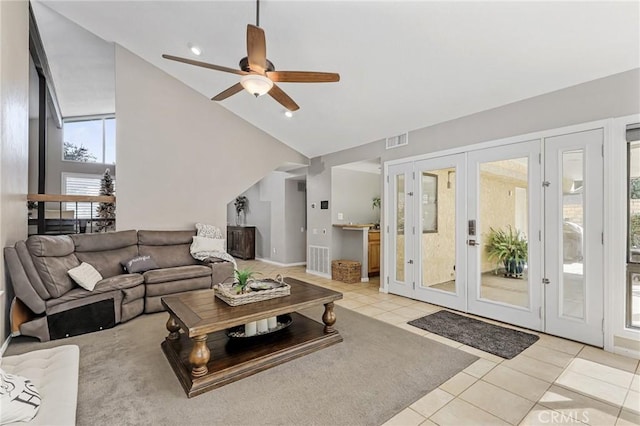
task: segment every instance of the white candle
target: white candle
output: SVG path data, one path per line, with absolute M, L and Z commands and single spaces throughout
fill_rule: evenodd
M 267 319 L 268 323 L 268 328 L 271 330 L 276 328 L 277 326 L 277 317 L 271 317 Z
M 258 333 L 263 333 L 268 332 L 269 326 L 268 328 L 268 323 L 267 319 L 262 319 L 257 321 L 257 329 Z
M 256 335 L 257 329 L 257 324 L 254 320 L 254 322 L 252 322 L 245 324 L 245 336 L 252 336 Z

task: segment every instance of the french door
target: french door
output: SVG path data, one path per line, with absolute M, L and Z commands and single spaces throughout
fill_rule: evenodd
M 542 224 L 542 177 L 540 160 L 541 150 L 540 139 L 470 152 L 468 156 L 468 244 L 468 311 L 481 316 L 494 318 L 509 323 L 537 330 L 542 330 L 541 296 L 542 278 L 541 238 Z M 514 274 L 509 274 L 503 261 L 490 257 L 488 250 L 489 241 L 495 232 L 503 232 L 525 242 L 526 260 Z
M 595 130 L 521 142 L 485 149 L 389 166 L 387 180 L 388 254 L 388 290 L 393 293 L 599 346 L 603 345 L 602 262 L 602 219 L 603 165 L 602 156 L 603 130 Z M 491 257 L 487 246 L 496 232 L 509 233 L 519 239 L 524 248 L 525 259 L 514 271 L 502 261 Z
M 393 204 L 395 220 L 390 224 L 391 246 L 391 257 L 394 261 L 394 270 L 389 283 L 393 293 L 434 303 L 459 310 L 466 310 L 466 255 L 464 250 L 466 239 L 464 228 L 466 222 L 465 203 L 466 170 L 464 153 L 389 167 L 390 198 Z

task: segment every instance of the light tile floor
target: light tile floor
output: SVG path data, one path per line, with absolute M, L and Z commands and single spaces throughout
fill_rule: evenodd
M 304 266 L 283 268 L 260 261 L 239 261 L 239 267 L 248 267 L 269 278 L 279 274 L 303 280 L 342 292 L 344 297 L 337 305 L 394 325 L 424 337 L 476 355 L 479 359 L 461 372 L 400 412 L 385 424 L 406 426 L 417 425 L 547 425 L 551 424 L 628 425 L 640 425 L 640 366 L 637 360 L 609 353 L 600 349 L 552 336 L 538 333 L 541 339 L 510 361 L 408 325 L 407 321 L 438 311 L 441 307 L 394 295 L 379 292 L 379 279 L 374 278 L 368 283 L 347 284 L 305 273 Z

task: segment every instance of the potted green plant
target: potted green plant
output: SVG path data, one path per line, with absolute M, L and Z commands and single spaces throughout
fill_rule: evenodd
M 235 282 L 233 288 L 236 292 L 238 294 L 245 292 L 247 286 L 250 282 L 254 280 L 255 275 L 259 274 L 259 272 L 255 272 L 247 268 L 246 269 L 234 270 L 234 274 Z
M 372 198 L 372 209 L 375 210 L 376 208 L 380 209 L 381 207 L 381 198 L 377 196 Z M 378 229 L 379 229 L 380 224 L 380 220 L 379 215 L 380 217 L 380 211 L 378 214 L 378 219 L 376 223 L 375 224 L 375 228 Z
M 505 229 L 500 229 L 496 230 L 491 227 L 488 238 L 487 249 L 489 260 L 496 260 L 496 273 L 501 263 L 504 267 L 506 276 L 516 278 L 521 278 L 527 260 L 528 252 L 528 243 L 523 233 L 510 225 Z

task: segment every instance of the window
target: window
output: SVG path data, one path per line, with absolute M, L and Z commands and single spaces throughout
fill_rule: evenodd
M 76 119 L 63 122 L 63 138 L 64 142 L 63 151 L 63 160 L 69 161 L 88 162 L 110 164 L 115 164 L 115 118 L 111 117 L 105 117 L 94 119 L 80 120 Z
M 95 196 L 100 195 L 101 180 L 103 176 L 99 175 L 69 173 L 62 173 L 62 183 L 63 193 L 67 195 L 88 195 Z M 64 208 L 66 210 L 71 210 L 75 211 L 75 218 L 82 219 L 89 219 L 96 216 L 95 210 L 98 206 L 98 203 L 89 203 L 85 202 L 81 203 L 66 202 Z M 113 180 L 115 189 L 115 177 Z

